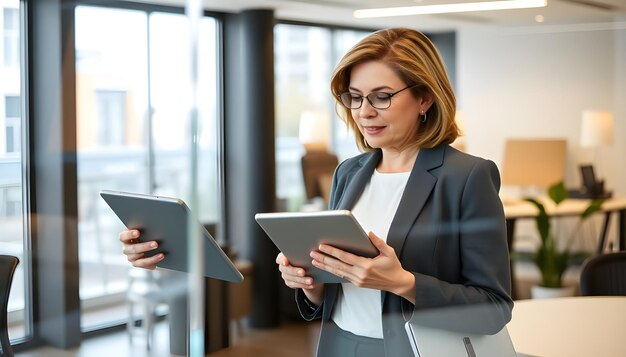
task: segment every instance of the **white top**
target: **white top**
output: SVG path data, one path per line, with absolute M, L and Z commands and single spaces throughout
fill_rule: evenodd
M 398 173 L 380 173 L 375 171 L 352 211 L 353 215 L 367 233 L 372 232 L 385 241 L 391 224 L 396 212 L 409 177 L 410 172 Z M 360 288 L 350 283 L 342 283 L 342 292 L 334 306 L 332 319 L 341 329 L 351 332 L 357 335 L 375 338 L 383 338 L 381 295 L 379 290 Z

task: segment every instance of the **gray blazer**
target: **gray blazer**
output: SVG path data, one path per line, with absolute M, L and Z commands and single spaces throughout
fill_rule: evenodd
M 386 356 L 410 356 L 412 352 L 403 323 L 410 318 L 413 311 L 452 305 L 483 304 L 490 306 L 489 312 L 479 316 L 480 322 L 475 329 L 482 333 L 491 334 L 498 332 L 510 320 L 513 303 L 510 295 L 511 287 L 504 212 L 498 195 L 500 180 L 498 169 L 493 162 L 463 153 L 447 145 L 441 145 L 431 149 L 422 148 L 417 157 L 387 237 L 387 244 L 394 248 L 404 269 L 415 274 L 415 305 L 390 292 L 382 292 L 383 330 Z M 333 180 L 329 209 L 352 209 L 357 201 L 382 157 L 382 151 L 378 150 L 343 161 L 336 169 Z M 296 302 L 303 317 L 307 320 L 322 318 L 321 344 L 324 340 L 324 321 L 329 321 L 341 284 L 326 284 L 323 303 L 315 310 L 305 302 L 302 290 L 296 290 Z

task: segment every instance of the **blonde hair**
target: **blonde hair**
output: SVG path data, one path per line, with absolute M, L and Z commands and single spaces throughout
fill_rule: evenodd
M 348 91 L 351 71 L 355 65 L 369 61 L 381 61 L 389 65 L 406 85 L 416 85 L 410 90 L 417 99 L 426 92 L 433 97 L 433 103 L 427 113 L 427 120 L 419 125 L 419 132 L 415 141 L 411 146 L 430 148 L 443 143 L 448 144 L 453 142 L 460 133 L 454 119 L 456 111 L 456 100 L 445 67 L 437 50 L 433 44 L 423 33 L 407 28 L 392 28 L 374 32 L 359 42 L 346 53 L 336 67 L 331 79 L 331 89 L 336 101 L 336 110 L 339 115 L 355 133 L 357 145 L 361 151 L 372 151 L 373 148 L 369 146 L 360 132 L 350 110 L 343 106 L 339 98 L 340 94 Z

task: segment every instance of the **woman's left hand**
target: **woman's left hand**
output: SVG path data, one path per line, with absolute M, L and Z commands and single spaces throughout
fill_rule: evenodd
M 388 291 L 405 298 L 414 303 L 415 279 L 413 274 L 403 269 L 394 249 L 372 232 L 368 234 L 373 245 L 379 250 L 379 255 L 373 258 L 365 258 L 325 244 L 319 245 L 319 252 L 313 250 L 310 254 L 314 266 L 346 279 L 358 287 Z

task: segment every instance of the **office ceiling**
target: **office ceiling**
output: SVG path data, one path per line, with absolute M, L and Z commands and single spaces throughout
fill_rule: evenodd
M 421 15 L 372 19 L 356 19 L 351 15 L 355 9 L 399 6 L 430 5 L 457 2 L 482 1 L 486 0 L 306 0 L 202 0 L 207 9 L 226 12 L 237 12 L 245 9 L 270 8 L 275 10 L 277 18 L 282 19 L 368 28 L 377 28 L 395 26 L 407 26 L 426 31 L 439 31 L 456 30 L 467 27 L 488 26 L 522 27 L 577 26 L 601 25 L 619 28 L 626 28 L 626 0 L 548 0 L 548 6 L 543 8 L 476 12 L 468 13 L 432 15 Z M 173 5 L 184 5 L 186 0 L 140 0 L 144 2 Z M 543 15 L 544 23 L 537 23 L 536 15 Z

